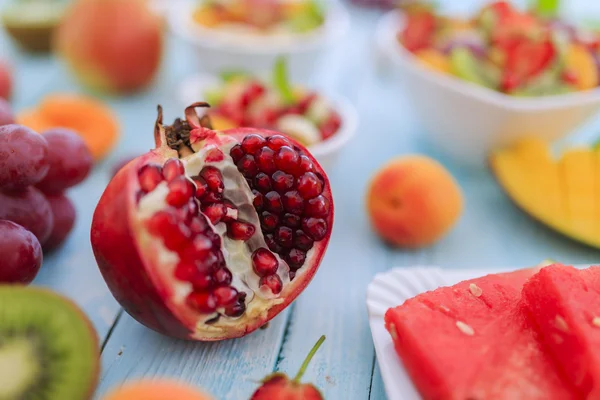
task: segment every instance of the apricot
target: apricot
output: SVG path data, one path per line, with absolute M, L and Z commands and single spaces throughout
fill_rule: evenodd
M 579 90 L 584 90 L 591 89 L 597 86 L 599 82 L 599 78 L 598 69 L 593 55 L 585 46 L 577 44 L 572 44 L 568 46 L 565 56 L 565 64 L 568 70 L 573 72 L 576 77 L 576 85 Z
M 20 112 L 17 116 L 17 123 L 26 126 L 35 131 L 40 132 L 59 127 L 71 129 L 79 134 L 84 140 L 95 160 L 100 160 L 114 147 L 119 136 L 119 126 L 116 117 L 112 111 L 102 103 L 92 98 L 80 95 L 70 94 L 53 94 L 45 97 L 37 107 Z
M 425 66 L 433 70 L 446 74 L 451 74 L 451 67 L 449 59 L 444 54 L 437 50 L 433 49 L 424 49 L 416 52 L 415 55 L 419 61 Z
M 148 85 L 156 74 L 162 57 L 164 32 L 162 19 L 151 10 L 146 0 L 77 0 L 63 20 L 55 36 L 55 47 L 64 58 L 77 78 L 88 87 L 105 92 L 124 93 L 136 91 Z
M 212 400 L 213 398 L 195 389 L 174 381 L 163 381 L 141 381 L 126 384 L 110 393 L 102 400 L 193 400 Z
M 463 198 L 460 188 L 449 172 L 435 160 L 419 155 L 411 155 L 394 159 L 385 165 L 373 178 L 367 193 L 367 208 L 373 228 L 384 240 L 397 247 L 416 248 L 429 245 L 440 239 L 455 223 L 463 210 Z

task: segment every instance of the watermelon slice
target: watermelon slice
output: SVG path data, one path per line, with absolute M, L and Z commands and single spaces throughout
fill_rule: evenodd
M 582 398 L 593 399 L 600 399 L 600 267 L 592 267 L 585 270 L 578 270 L 572 267 L 556 264 L 544 268 L 524 285 L 522 295 L 538 328 L 542 339 L 564 374 L 578 390 Z
M 465 281 L 451 287 L 445 287 L 416 296 L 398 307 L 388 310 L 385 317 L 386 327 L 392 336 L 396 350 L 419 392 L 426 399 L 529 399 L 560 400 L 573 398 L 571 389 L 562 380 L 556 371 L 550 358 L 545 354 L 534 330 L 520 294 L 523 283 L 538 270 L 531 269 L 505 274 L 489 275 L 481 278 Z

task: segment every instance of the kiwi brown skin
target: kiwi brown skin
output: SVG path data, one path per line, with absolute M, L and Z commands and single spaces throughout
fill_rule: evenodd
M 51 290 L 43 288 L 14 285 L 0 285 L 0 297 L 8 294 L 7 298 L 9 298 L 11 292 L 21 292 L 21 295 L 29 291 L 33 295 L 55 299 L 62 303 L 61 307 L 68 308 L 70 312 L 78 317 L 88 331 L 91 348 L 96 349 L 97 355 L 91 359 L 90 370 L 87 394 L 80 398 L 68 400 L 91 400 L 94 394 L 99 381 L 100 368 L 99 339 L 95 329 L 93 325 L 84 312 L 71 300 Z M 48 400 L 66 400 L 68 399 L 62 399 L 48 398 Z M 0 320 L 0 326 L 3 324 Z

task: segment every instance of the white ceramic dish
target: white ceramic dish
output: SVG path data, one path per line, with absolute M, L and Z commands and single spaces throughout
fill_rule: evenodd
M 333 106 L 340 115 L 342 123 L 338 132 L 333 136 L 327 140 L 309 147 L 311 152 L 327 172 L 331 171 L 342 149 L 352 138 L 356 134 L 358 121 L 356 110 L 350 102 L 343 97 L 326 94 L 325 96 L 330 100 Z M 198 74 L 189 77 L 182 82 L 179 88 L 179 100 L 184 107 L 194 102 L 202 100 L 202 95 L 209 87 L 213 87 L 219 84 L 219 80 L 214 76 L 206 74 Z
M 508 144 L 522 136 L 536 135 L 548 140 L 558 139 L 570 133 L 592 115 L 600 108 L 600 89 L 555 96 L 532 98 L 516 98 L 429 70 L 418 63 L 412 54 L 403 48 L 397 41 L 396 37 L 403 24 L 402 12 L 392 11 L 383 16 L 378 25 L 376 33 L 376 42 L 379 51 L 391 65 L 392 71 L 402 82 L 427 133 L 436 144 L 460 160 L 470 163 L 482 163 L 491 149 Z
M 334 2 L 328 2 L 325 22 L 323 26 L 313 32 L 301 35 L 260 35 L 237 32 L 226 32 L 218 30 L 205 28 L 194 22 L 192 18 L 192 11 L 197 2 L 185 1 L 173 4 L 169 17 L 170 25 L 173 32 L 194 47 L 194 52 L 197 57 L 199 67 L 206 71 L 215 73 L 228 69 L 242 69 L 255 73 L 259 73 L 270 70 L 277 57 L 282 55 L 288 58 L 291 76 L 295 79 L 307 80 L 321 57 L 347 33 L 349 26 L 349 17 L 347 11 L 340 5 Z
M 388 400 L 419 400 L 420 396 L 406 372 L 401 361 L 395 351 L 391 337 L 385 328 L 384 317 L 386 311 L 390 308 L 400 305 L 406 300 L 426 291 L 433 290 L 441 286 L 449 286 L 464 280 L 476 278 L 492 273 L 514 270 L 518 268 L 479 269 L 461 270 L 443 270 L 437 267 L 427 267 L 395 268 L 384 273 L 377 274 L 368 286 L 366 299 L 370 325 L 378 362 L 388 398 Z M 586 268 L 590 265 L 576 265 L 577 268 Z

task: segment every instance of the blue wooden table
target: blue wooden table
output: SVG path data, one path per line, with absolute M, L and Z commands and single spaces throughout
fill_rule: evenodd
M 102 342 L 102 371 L 97 397 L 125 381 L 137 378 L 174 377 L 206 389 L 220 399 L 241 400 L 249 397 L 260 378 L 274 371 L 295 373 L 306 354 L 321 334 L 328 336 L 304 378 L 319 386 L 327 399 L 386 399 L 367 322 L 365 300 L 366 286 L 375 274 L 395 266 L 432 264 L 447 268 L 512 267 L 531 265 L 548 258 L 574 263 L 594 263 L 600 260 L 599 252 L 570 241 L 536 224 L 513 206 L 495 183 L 488 170 L 462 167 L 438 152 L 425 138 L 410 109 L 410 98 L 382 72 L 374 60 L 373 30 L 380 13 L 352 9 L 352 31 L 341 46 L 337 47 L 316 75 L 315 85 L 329 92 L 336 92 L 349 98 L 360 112 L 359 132 L 330 173 L 336 205 L 336 222 L 329 250 L 315 279 L 291 307 L 274 319 L 267 328 L 240 339 L 216 343 L 195 343 L 169 339 L 146 329 L 120 310 L 101 278 L 91 251 L 89 231 L 93 210 L 108 180 L 111 166 L 123 157 L 145 151 L 153 146 L 152 133 L 156 104 L 164 104 L 166 115 L 175 116 L 180 107 L 176 99 L 176 89 L 181 79 L 197 70 L 184 44 L 170 38 L 162 71 L 155 85 L 147 91 L 134 97 L 104 99 L 118 115 L 122 124 L 123 136 L 115 152 L 97 167 L 87 181 L 69 193 L 76 203 L 78 218 L 75 229 L 65 246 L 47 258 L 35 284 L 50 287 L 74 299 L 93 321 Z M 402 251 L 386 247 L 370 230 L 365 211 L 364 196 L 369 177 L 392 156 L 415 152 L 435 157 L 447 166 L 462 186 L 466 199 L 465 211 L 455 229 L 437 245 L 418 251 Z M 33 57 L 20 53 L 0 34 L 0 55 L 13 60 L 16 78 L 15 109 L 35 105 L 45 94 L 56 91 L 82 91 L 58 60 L 51 57 Z M 600 120 L 584 129 L 577 140 L 587 140 L 600 130 Z

